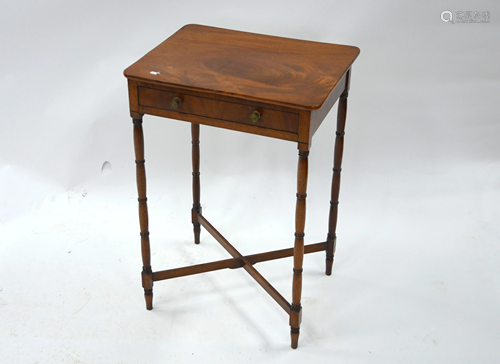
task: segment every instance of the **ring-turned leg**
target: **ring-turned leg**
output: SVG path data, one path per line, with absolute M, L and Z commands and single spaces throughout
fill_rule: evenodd
M 142 284 L 145 294 L 146 306 L 148 310 L 152 310 L 153 291 L 152 293 L 153 281 L 152 271 L 150 263 L 151 258 L 149 237 L 148 224 L 148 215 L 146 191 L 146 179 L 144 153 L 144 142 L 142 126 L 142 118 L 138 119 L 133 119 L 134 129 L 134 142 L 136 162 L 136 175 L 138 192 L 139 210 L 140 229 L 142 258 L 143 262 L 142 279 Z
M 302 310 L 301 305 L 302 277 L 302 271 L 304 251 L 304 234 L 306 207 L 306 198 L 308 167 L 308 160 L 309 150 L 299 150 L 299 156 L 297 176 L 297 195 L 295 225 L 294 259 L 292 297 L 292 301 L 290 315 L 291 337 L 291 347 L 295 349 L 298 345 L 299 331 L 300 327 Z
M 200 152 L 199 145 L 200 143 L 199 138 L 200 124 L 191 123 L 192 145 L 192 166 L 193 170 L 192 174 L 193 178 L 192 182 L 193 192 L 192 220 L 194 233 L 194 239 L 196 244 L 200 244 L 200 224 L 198 220 L 198 213 L 201 213 L 202 210 L 200 202 L 200 173 L 199 169 L 200 163 Z
M 348 92 L 346 88 L 340 97 L 339 101 L 337 119 L 337 126 L 334 155 L 334 162 L 332 182 L 331 196 L 329 218 L 329 225 L 327 238 L 326 261 L 326 275 L 331 275 L 335 251 L 336 249 L 336 231 L 338 212 L 339 197 L 341 174 L 341 168 L 343 151 L 346 117 Z

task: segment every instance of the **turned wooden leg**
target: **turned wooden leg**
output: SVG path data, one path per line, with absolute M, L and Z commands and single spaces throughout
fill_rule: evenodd
M 202 210 L 200 202 L 200 174 L 199 170 L 200 160 L 199 138 L 200 126 L 199 124 L 191 123 L 192 145 L 192 166 L 193 170 L 192 174 L 193 178 L 192 182 L 193 190 L 193 196 L 192 219 L 193 227 L 195 244 L 200 244 L 200 224 L 198 220 L 198 213 L 201 213 Z
M 331 275 L 334 258 L 334 254 L 336 249 L 336 231 L 338 212 L 339 196 L 341 176 L 341 165 L 342 161 L 346 118 L 348 90 L 346 89 L 341 95 L 339 100 L 337 120 L 337 126 L 334 156 L 334 164 L 332 182 L 331 196 L 329 218 L 329 225 L 327 238 L 326 261 L 326 275 Z
M 138 119 L 133 119 L 134 129 L 134 142 L 136 162 L 136 174 L 138 193 L 140 229 L 142 258 L 143 262 L 142 279 L 142 284 L 145 294 L 146 306 L 148 310 L 152 310 L 152 305 L 153 295 L 152 291 L 153 283 L 153 277 L 150 262 L 150 247 L 148 225 L 148 215 L 146 191 L 146 179 L 144 153 L 144 142 L 142 126 L 142 118 Z
M 299 156 L 297 178 L 297 195 L 295 225 L 294 259 L 292 297 L 292 301 L 290 315 L 291 337 L 291 347 L 296 349 L 298 345 L 299 331 L 300 327 L 302 310 L 301 303 L 302 279 L 304 248 L 304 234 L 306 207 L 306 198 L 308 167 L 308 160 L 309 150 L 299 150 Z

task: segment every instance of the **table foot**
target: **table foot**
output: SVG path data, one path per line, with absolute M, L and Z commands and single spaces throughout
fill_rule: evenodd
M 331 259 L 327 257 L 326 260 L 326 266 L 325 273 L 328 277 L 329 276 L 332 274 L 333 263 L 334 261 L 333 256 Z
M 150 290 L 145 290 L 144 297 L 145 295 L 146 306 L 147 310 L 152 310 L 153 308 L 153 294 L 152 289 Z
M 302 309 L 301 304 L 297 305 L 291 304 L 290 316 L 291 338 L 291 348 L 296 349 L 298 345 L 298 341 L 300 329 L 300 325 L 302 318 Z
M 200 238 L 201 226 L 198 220 L 198 214 L 202 212 L 201 205 L 199 205 L 193 204 L 193 207 L 191 211 L 192 215 L 193 230 L 194 236 L 194 240 L 195 244 L 200 244 Z
M 152 271 L 151 266 L 147 267 L 143 267 L 143 270 L 141 274 L 142 278 L 142 285 L 144 289 L 144 293 L 145 297 L 146 305 L 147 310 L 152 310 L 153 306 L 152 301 L 153 303 L 153 275 Z
M 328 234 L 327 238 L 326 257 L 326 268 L 325 272 L 329 277 L 332 273 L 332 269 L 334 260 L 334 255 L 336 247 L 336 236 L 334 235 Z
M 294 350 L 295 349 L 298 347 L 298 342 L 300 330 L 299 328 L 291 327 L 291 346 Z
M 200 224 L 195 223 L 193 224 L 194 240 L 195 244 L 199 244 L 200 242 L 200 233 L 201 231 Z

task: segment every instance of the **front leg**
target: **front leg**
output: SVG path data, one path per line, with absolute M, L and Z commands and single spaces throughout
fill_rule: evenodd
M 326 261 L 326 275 L 331 275 L 337 238 L 336 234 L 336 230 L 338 214 L 339 194 L 340 190 L 341 170 L 343 151 L 346 117 L 348 92 L 347 89 L 341 95 L 339 100 L 337 120 L 337 126 L 334 156 L 334 164 L 332 182 L 331 196 L 329 218 L 329 225 L 327 238 Z
M 142 279 L 142 284 L 145 294 L 146 306 L 148 310 L 152 310 L 153 291 L 152 293 L 153 281 L 152 271 L 150 263 L 151 258 L 148 225 L 148 213 L 146 191 L 146 179 L 144 153 L 144 142 L 142 124 L 142 118 L 137 119 L 133 119 L 134 129 L 134 144 L 136 160 L 136 173 L 138 193 L 140 229 L 142 258 L 143 262 Z
M 309 153 L 308 146 L 306 150 L 299 150 L 299 156 L 297 178 L 297 193 L 295 227 L 294 259 L 292 297 L 292 302 L 290 314 L 291 338 L 291 347 L 297 349 L 300 328 L 302 308 L 301 305 L 302 278 L 304 250 L 304 234 L 306 210 L 306 197 L 308 170 L 308 157 Z

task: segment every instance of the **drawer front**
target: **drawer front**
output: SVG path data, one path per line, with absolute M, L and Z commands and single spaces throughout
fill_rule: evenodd
M 139 105 L 149 107 L 182 113 L 189 114 L 228 121 L 293 133 L 298 134 L 298 114 L 271 109 L 259 106 L 254 106 L 223 101 L 202 97 L 165 91 L 143 87 L 139 87 L 138 91 Z M 171 106 L 171 102 L 176 97 L 181 99 L 181 104 L 176 110 Z M 250 116 L 256 109 L 260 114 L 260 119 L 255 122 L 251 121 Z

